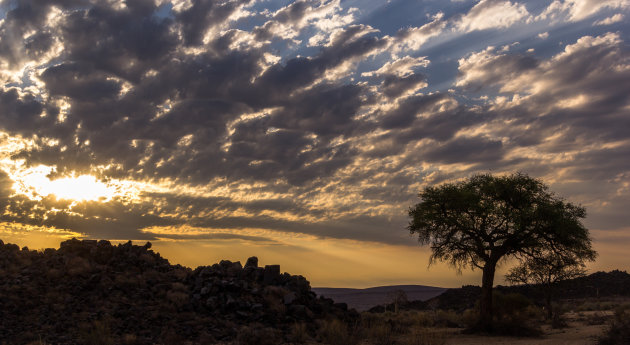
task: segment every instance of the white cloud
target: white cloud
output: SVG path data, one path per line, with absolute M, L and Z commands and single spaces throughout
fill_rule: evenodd
M 419 27 L 415 27 L 402 30 L 397 33 L 395 43 L 392 50 L 395 54 L 404 50 L 417 50 L 431 38 L 437 36 L 442 33 L 447 24 L 447 21 L 443 20 L 444 14 L 440 12 L 433 16 L 432 21 Z
M 367 72 L 362 73 L 362 76 L 378 76 L 387 74 L 391 74 L 396 75 L 400 77 L 404 77 L 413 74 L 413 69 L 417 67 L 427 67 L 430 62 L 426 57 L 422 57 L 414 58 L 410 56 L 406 56 L 396 60 L 388 62 L 378 69 L 378 70 Z
M 626 17 L 622 14 L 618 13 L 612 16 L 595 22 L 594 25 L 609 25 L 623 21 L 623 19 Z
M 527 21 L 531 21 L 531 16 L 523 4 L 515 3 L 508 1 L 501 1 L 483 0 L 478 3 L 466 14 L 460 18 L 456 25 L 457 29 L 467 32 L 478 30 L 482 30 L 494 28 L 507 28 L 518 22 Z
M 322 37 L 341 27 L 348 25 L 355 21 L 356 8 L 350 8 L 344 12 L 340 4 L 340 0 L 333 0 L 331 1 L 296 1 L 278 10 L 272 15 L 272 19 L 264 24 L 261 28 L 265 29 L 274 36 L 284 39 L 294 39 L 299 35 L 301 31 L 307 27 L 312 26 L 319 30 L 309 41 L 309 45 L 314 46 L 324 41 Z
M 562 1 L 558 0 L 554 0 L 541 14 L 537 19 L 550 19 L 552 20 L 565 18 L 569 21 L 577 21 L 582 20 L 595 14 L 604 9 L 626 9 L 630 8 L 630 1 L 626 0 L 566 0 Z

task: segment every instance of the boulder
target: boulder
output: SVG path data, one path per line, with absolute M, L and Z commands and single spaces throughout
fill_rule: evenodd
M 280 265 L 266 265 L 264 269 L 263 282 L 266 285 L 270 285 L 277 281 L 280 276 Z

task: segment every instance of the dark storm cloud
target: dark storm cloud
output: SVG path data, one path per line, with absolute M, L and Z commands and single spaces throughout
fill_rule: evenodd
M 177 21 L 182 27 L 184 42 L 185 45 L 198 45 L 202 43 L 203 36 L 208 29 L 221 25 L 233 13 L 241 6 L 252 1 L 249 0 L 227 1 L 205 0 L 193 1 L 191 6 L 187 9 L 175 15 Z
M 227 51 L 225 55 L 205 54 L 190 56 L 174 53 L 172 47 L 172 36 L 167 28 L 171 20 L 153 16 L 154 8 L 117 10 L 96 6 L 91 9 L 71 13 L 65 21 L 64 41 L 71 61 L 47 67 L 41 75 L 51 99 L 65 96 L 72 108 L 65 121 L 47 129 L 48 135 L 60 141 L 59 147 L 66 147 L 64 152 L 49 147 L 21 153 L 21 157 L 42 163 L 75 161 L 89 152 L 89 165 L 104 165 L 116 161 L 120 166 L 111 171 L 127 172 L 130 177 L 175 178 L 194 183 L 203 183 L 218 175 L 233 174 L 244 177 L 267 179 L 272 171 L 274 176 L 287 178 L 298 184 L 329 174 L 348 163 L 353 151 L 346 147 L 328 148 L 330 138 L 355 131 L 353 117 L 361 104 L 362 88 L 354 85 L 324 84 L 302 92 L 294 91 L 312 84 L 328 70 L 352 59 L 359 58 L 387 45 L 386 40 L 364 34 L 368 29 L 363 26 L 352 26 L 337 32 L 334 41 L 313 59 L 296 58 L 270 68 L 252 83 L 253 76 L 259 74 L 262 51 Z M 283 108 L 259 129 L 254 142 L 242 138 L 243 126 L 237 128 L 232 148 L 227 152 L 220 150 L 225 140 L 227 124 L 241 114 L 261 108 L 275 106 Z M 318 146 L 295 159 L 293 153 L 313 144 L 308 137 L 312 133 L 318 135 Z M 172 108 L 164 110 L 164 115 L 156 118 L 157 106 L 168 100 Z M 192 136 L 186 148 L 176 144 L 185 136 Z M 260 135 L 271 127 L 282 129 L 273 135 Z M 58 164 L 57 172 L 64 173 L 65 164 Z M 31 108 L 42 107 L 35 101 L 30 101 Z M 140 76 L 151 69 L 151 75 Z M 324 161 L 312 163 L 324 156 Z M 73 135 L 67 135 L 74 126 Z M 288 146 L 294 151 L 284 151 Z
M 63 64 L 48 68 L 42 73 L 41 78 L 46 84 L 48 90 L 51 96 L 65 96 L 70 98 L 76 102 L 96 102 L 102 100 L 107 100 L 112 101 L 119 93 L 121 89 L 120 83 L 112 80 L 107 80 L 107 75 L 93 70 L 87 66 L 82 66 L 75 64 Z
M 413 244 L 399 229 L 404 228 L 406 221 L 405 214 L 393 217 L 385 216 L 354 216 L 339 218 L 331 220 L 311 222 L 297 221 L 261 216 L 255 218 L 243 217 L 205 218 L 190 222 L 195 226 L 223 229 L 231 229 L 250 228 L 276 230 L 280 231 L 311 234 L 322 238 L 355 239 L 394 244 Z
M 56 199 L 53 195 L 46 197 L 39 201 L 30 199 L 24 196 L 13 196 L 5 199 L 4 212 L 0 217 L 0 221 L 15 222 L 29 225 L 50 227 L 72 231 L 96 238 L 115 238 L 122 239 L 126 238 L 149 239 L 153 238 L 151 234 L 145 233 L 140 230 L 146 227 L 157 226 L 169 226 L 182 224 L 181 220 L 154 214 L 155 208 L 149 204 L 138 204 L 134 205 L 126 204 L 116 200 L 106 202 L 96 201 L 84 201 L 71 205 L 72 201 Z
M 448 164 L 457 163 L 482 163 L 493 161 L 500 161 L 503 155 L 501 141 L 490 140 L 480 137 L 474 137 L 472 138 L 457 138 L 436 147 L 431 147 L 421 156 L 426 160 L 432 162 L 439 162 Z
M 445 94 L 437 93 L 430 95 L 420 95 L 411 97 L 406 99 L 397 107 L 383 116 L 381 122 L 381 126 L 386 129 L 401 128 L 408 128 L 417 119 L 417 115 L 423 112 L 427 112 L 432 113 L 431 108 L 435 107 L 438 103 L 446 97 Z
M 426 78 L 424 75 L 418 74 L 414 74 L 407 76 L 403 77 L 392 75 L 386 75 L 381 85 L 381 90 L 386 96 L 390 98 L 394 98 L 399 96 L 405 92 L 409 90 L 413 91 L 418 85 L 422 85 Z
M 13 192 L 11 187 L 13 182 L 4 171 L 0 170 L 0 211 L 4 211 L 9 202 L 9 197 Z
M 33 128 L 50 126 L 51 122 L 51 117 L 40 117 L 44 110 L 44 106 L 32 95 L 28 94 L 21 98 L 16 89 L 4 90 L 0 90 L 0 117 L 2 121 L 0 128 L 11 132 L 23 134 L 30 134 Z
M 268 243 L 272 244 L 278 242 L 273 239 L 261 236 L 255 236 L 238 234 L 230 233 L 215 233 L 193 234 L 169 234 L 159 233 L 155 234 L 149 233 L 157 238 L 163 239 L 182 240 L 237 240 L 253 242 L 260 243 Z

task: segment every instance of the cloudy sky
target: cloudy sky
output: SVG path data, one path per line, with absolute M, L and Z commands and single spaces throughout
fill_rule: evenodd
M 443 264 L 427 269 L 429 250 L 418 246 L 406 230 L 408 208 L 418 201 L 417 193 L 426 186 L 488 172 L 499 174 L 521 171 L 546 181 L 556 193 L 585 207 L 599 259 L 590 269 L 630 269 L 622 254 L 630 243 L 630 0 L 441 1 L 437 0 L 198 0 L 4 0 L 0 6 L 0 239 L 36 248 L 55 246 L 65 237 L 149 241 L 171 261 L 192 266 L 210 264 L 224 258 L 242 261 L 257 254 L 263 264 L 278 263 L 287 271 L 306 275 L 315 285 L 350 286 L 408 283 L 454 286 L 479 282 L 479 273 L 464 272 L 460 277 Z

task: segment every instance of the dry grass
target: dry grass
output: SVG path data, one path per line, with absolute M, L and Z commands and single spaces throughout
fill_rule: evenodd
M 361 338 L 356 329 L 353 329 L 343 322 L 337 319 L 323 320 L 321 322 L 318 334 L 318 338 L 322 343 L 332 345 L 353 345 L 358 344 Z

